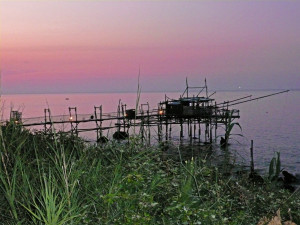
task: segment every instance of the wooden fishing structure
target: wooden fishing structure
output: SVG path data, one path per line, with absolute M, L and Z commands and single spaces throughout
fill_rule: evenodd
M 106 137 L 110 131 L 114 132 L 112 136 L 115 139 L 125 139 L 134 134 L 138 134 L 142 139 L 150 143 L 151 137 L 155 135 L 159 142 L 172 139 L 173 129 L 179 129 L 179 140 L 197 140 L 206 143 L 211 143 L 217 140 L 217 131 L 218 127 L 222 126 L 226 132 L 229 121 L 240 118 L 239 110 L 230 108 L 231 106 L 283 93 L 288 91 L 284 91 L 252 99 L 251 95 L 225 102 L 217 103 L 212 97 L 215 93 L 208 95 L 208 90 L 206 80 L 204 86 L 198 87 L 193 87 L 189 86 L 186 80 L 186 88 L 181 96 L 177 99 L 172 99 L 166 96 L 164 101 L 159 102 L 157 108 L 151 110 L 148 103 L 142 104 L 138 107 L 128 109 L 126 104 L 123 104 L 120 99 L 116 112 L 110 113 L 103 113 L 102 105 L 94 106 L 94 112 L 90 114 L 78 114 L 76 107 L 69 107 L 69 115 L 52 116 L 50 109 L 44 109 L 44 117 L 22 118 L 22 113 L 17 111 L 11 111 L 10 117 L 10 121 L 20 124 L 24 127 L 44 130 L 45 134 L 53 133 L 57 129 L 57 125 L 63 126 L 58 130 L 76 135 L 83 132 L 87 132 L 96 131 L 96 140 L 99 142 L 107 141 Z M 89 124 L 82 127 L 81 124 Z M 104 131 L 107 131 L 107 135 L 104 135 Z M 130 128 L 134 128 L 133 132 Z

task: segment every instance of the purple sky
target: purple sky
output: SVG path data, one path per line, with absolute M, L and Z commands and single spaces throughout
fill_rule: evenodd
M 125 2 L 93 1 L 31 1 L 0 1 L 0 49 L 2 80 L 2 93 L 103 92 L 119 91 L 124 92 L 136 91 L 138 72 L 140 66 L 142 91 L 170 91 L 183 90 L 186 76 L 191 83 L 202 84 L 206 76 L 210 89 L 218 90 L 257 89 L 291 89 L 300 88 L 300 1 L 196 1 L 156 1 L 152 2 L 134 1 Z

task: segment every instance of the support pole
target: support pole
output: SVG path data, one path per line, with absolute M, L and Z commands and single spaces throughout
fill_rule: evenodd
M 119 101 L 117 115 L 118 132 L 120 132 L 121 126 L 121 122 L 120 117 L 121 111 L 120 113 L 121 109 L 120 106 L 121 108 L 120 104 L 121 106 L 121 98 Z
M 190 138 L 190 132 L 189 123 L 190 119 L 187 119 L 187 125 L 188 135 Z
M 254 166 L 253 151 L 253 140 L 251 140 L 250 154 L 251 158 L 251 173 L 254 173 Z
M 45 108 L 47 109 L 44 109 L 44 131 L 46 134 L 47 130 L 51 132 L 52 134 L 53 129 L 52 131 L 52 126 L 51 113 L 49 108 Z M 49 124 L 49 129 L 47 125 L 47 124 Z
M 98 106 L 100 107 L 94 106 L 94 117 L 96 125 L 97 139 L 98 141 L 102 136 L 102 105 Z M 99 118 L 98 116 L 99 113 Z
M 165 138 L 167 142 L 168 139 L 168 119 L 166 119 L 166 131 Z
M 201 139 L 201 121 L 199 118 L 198 123 L 198 133 L 199 143 L 201 141 L 200 137 Z
M 141 121 L 140 130 L 142 141 L 143 143 L 144 139 L 144 112 L 145 111 L 141 110 Z
M 71 127 L 71 132 L 73 135 L 74 131 L 75 133 L 78 137 L 78 124 L 77 111 L 77 107 L 69 107 L 69 119 Z M 72 111 L 74 111 L 75 115 L 73 115 Z M 74 122 L 75 124 L 75 125 L 73 124 Z
M 207 142 L 208 132 L 208 127 L 207 129 L 208 124 L 207 126 L 207 120 L 205 123 L 205 142 Z
M 161 140 L 162 126 L 162 115 L 161 110 L 162 112 L 161 104 L 161 102 L 158 106 L 158 120 L 157 127 L 158 137 L 158 141 L 161 142 L 162 138 Z
M 149 104 L 150 103 L 146 103 L 148 104 L 147 116 L 148 128 L 148 144 L 150 147 L 151 141 L 151 134 L 150 119 Z
M 218 118 L 217 113 L 217 106 L 215 101 L 215 143 L 217 143 L 217 128 L 218 124 L 217 126 L 218 119 L 216 118 Z
M 96 136 L 97 140 L 96 138 L 97 142 L 99 139 L 99 127 L 97 119 L 97 108 L 98 107 L 94 106 L 94 114 L 96 126 Z
M 45 119 L 44 127 L 44 131 L 46 134 L 47 128 L 47 124 L 46 126 L 47 120 L 47 109 L 44 109 L 44 121 Z
M 126 132 L 126 114 L 125 116 L 126 112 L 126 105 L 123 105 L 122 103 L 122 110 L 123 124 L 123 131 Z
M 192 134 L 192 123 L 190 119 L 189 122 L 189 126 L 190 132 L 189 130 L 190 138 L 190 142 L 192 142 L 193 135 Z
M 196 139 L 196 121 L 194 119 L 194 139 Z
M 180 121 L 180 140 L 182 140 L 183 136 L 183 124 L 181 123 L 183 123 L 181 118 Z
M 102 105 L 100 105 L 100 110 L 99 108 L 100 112 L 100 136 L 101 138 L 103 134 L 102 131 L 102 123 L 103 119 L 102 121 L 103 117 Z
M 158 141 L 161 142 L 161 119 L 159 115 L 158 122 L 158 128 L 157 126 L 158 132 Z
M 213 130 L 212 125 L 212 121 L 210 118 L 210 125 L 209 123 L 210 129 L 210 143 L 212 143 L 212 138 L 213 140 L 212 133 L 212 128 Z

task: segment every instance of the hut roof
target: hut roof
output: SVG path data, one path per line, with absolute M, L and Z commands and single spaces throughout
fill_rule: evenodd
M 215 100 L 213 99 L 212 99 L 204 97 L 183 97 L 185 98 L 180 98 L 180 101 L 185 102 L 207 102 Z

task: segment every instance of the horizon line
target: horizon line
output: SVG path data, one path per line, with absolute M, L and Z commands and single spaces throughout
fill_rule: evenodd
M 0 96 L 5 95 L 36 95 L 40 94 L 44 95 L 51 94 L 125 94 L 136 93 L 136 91 L 107 91 L 101 92 L 93 91 L 87 92 L 89 91 L 67 92 L 61 92 L 57 91 L 59 92 L 28 92 L 20 93 L 22 92 L 10 93 L 0 93 Z M 300 91 L 300 88 L 293 88 L 289 89 L 283 88 L 268 88 L 258 89 L 254 89 L 248 88 L 250 89 L 217 89 L 209 90 L 209 92 L 235 92 L 254 91 L 276 91 L 283 90 L 296 91 Z M 176 93 L 184 91 L 182 90 L 157 91 L 149 91 L 145 90 L 147 91 L 141 91 L 141 93 Z

